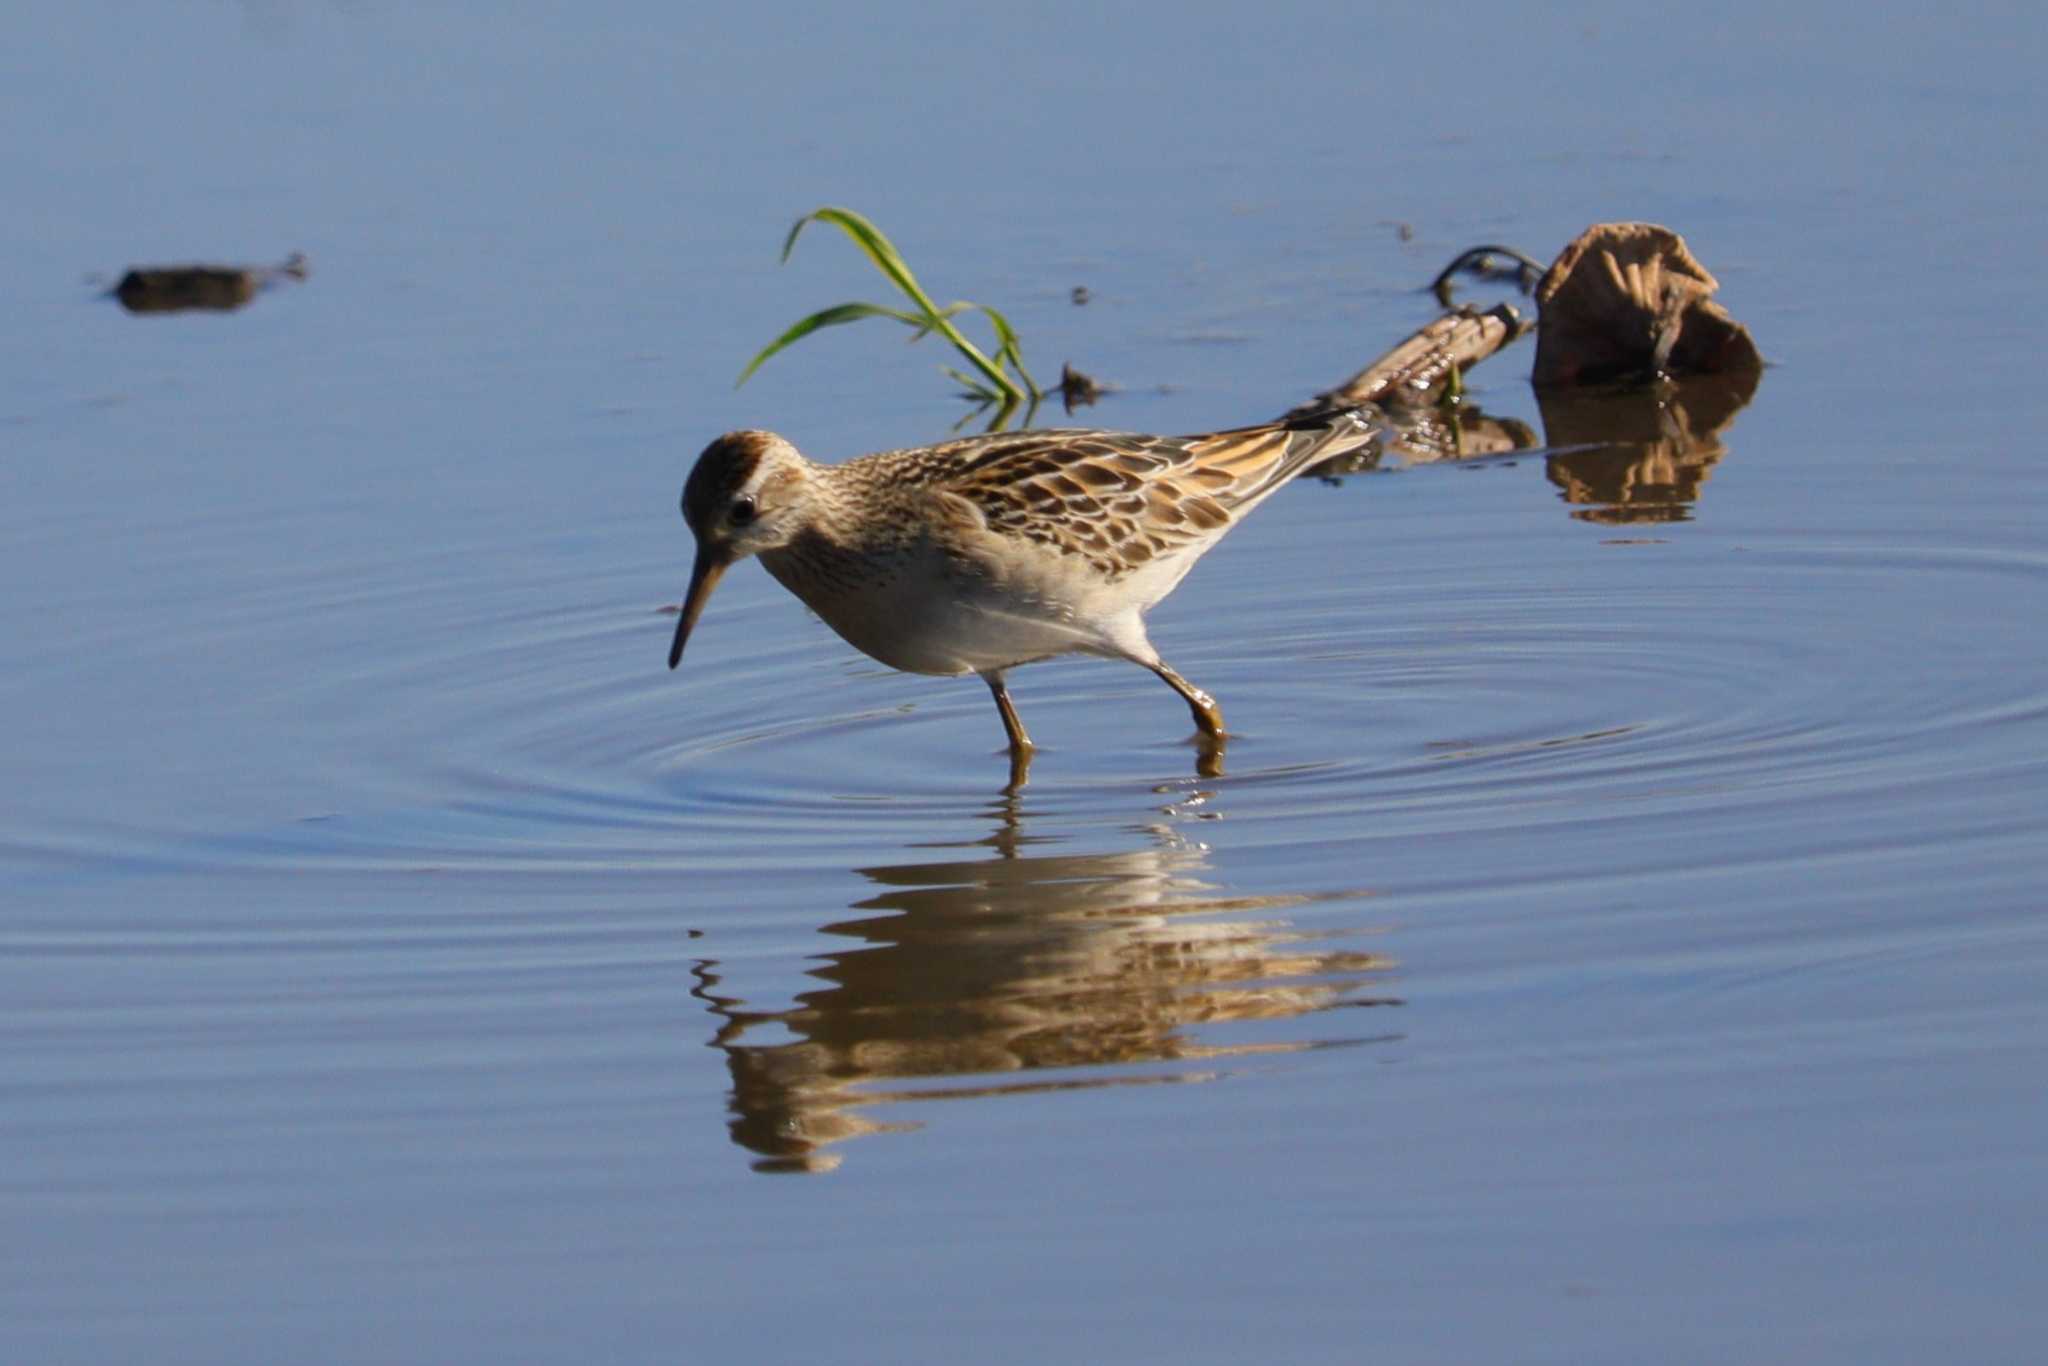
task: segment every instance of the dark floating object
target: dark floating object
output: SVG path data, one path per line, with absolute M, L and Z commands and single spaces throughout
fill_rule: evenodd
M 1679 233 L 1649 223 L 1608 223 L 1591 226 L 1560 254 L 1535 290 L 1539 314 L 1537 349 L 1531 379 L 1537 389 L 1697 375 L 1754 375 L 1762 369 L 1762 359 L 1748 331 L 1711 298 L 1719 283 L 1691 254 Z
M 1083 306 L 1090 302 L 1092 295 L 1087 285 L 1075 285 L 1070 292 L 1070 300 L 1076 306 Z
M 286 279 L 302 281 L 309 275 L 309 264 L 302 253 L 294 253 L 278 267 L 232 267 L 197 265 L 130 268 L 110 292 L 130 313 L 149 314 L 199 310 L 232 311 L 248 303 L 258 293 Z
M 1738 375 L 1759 373 L 1763 362 L 1748 331 L 1711 298 L 1719 283 L 1692 255 L 1680 235 L 1657 224 L 1618 221 L 1590 226 L 1545 270 L 1529 257 L 1505 245 L 1476 246 L 1456 256 L 1432 282 L 1431 288 L 1445 308 L 1452 308 L 1452 281 L 1460 275 L 1514 285 L 1535 297 L 1539 312 L 1537 352 L 1531 378 L 1538 390 L 1572 386 L 1638 383 L 1694 375 Z
M 1328 479 L 1376 468 L 1389 458 L 1408 464 L 1499 458 L 1545 445 L 1546 474 L 1579 519 L 1608 525 L 1685 521 L 1725 448 L 1722 433 L 1750 400 L 1760 380 L 1762 362 L 1749 332 L 1710 299 L 1718 284 L 1670 229 L 1646 223 L 1608 223 L 1587 228 L 1547 269 L 1509 246 L 1484 245 L 1460 253 L 1430 284 L 1447 310 L 1336 388 L 1298 405 L 1291 418 L 1337 407 L 1377 406 L 1387 429 L 1374 444 L 1311 472 Z M 1533 378 L 1545 428 L 1541 438 L 1523 422 L 1490 416 L 1465 400 L 1464 375 L 1533 329 L 1506 303 L 1484 312 L 1452 304 L 1451 282 L 1460 275 L 1505 284 L 1534 295 L 1541 313 Z
M 1070 414 L 1078 407 L 1092 406 L 1104 393 L 1104 386 L 1092 377 L 1073 368 L 1070 363 L 1063 363 L 1062 373 L 1058 388 L 1064 403 L 1065 411 Z

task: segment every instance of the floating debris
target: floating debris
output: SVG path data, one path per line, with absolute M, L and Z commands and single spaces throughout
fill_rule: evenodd
M 1058 388 L 1063 400 L 1065 411 L 1070 414 L 1078 407 L 1092 406 L 1104 393 L 1104 386 L 1092 377 L 1076 370 L 1068 363 L 1064 363 Z
M 1090 302 L 1092 295 L 1088 287 L 1084 285 L 1075 285 L 1070 292 L 1070 300 L 1074 306 L 1083 306 Z
M 1645 223 L 1610 223 L 1591 226 L 1560 254 L 1536 289 L 1540 325 L 1531 382 L 1539 389 L 1689 375 L 1758 373 L 1763 362 L 1747 330 L 1711 298 L 1719 283 L 1692 255 L 1680 235 L 1662 226 Z
M 1462 371 L 1480 362 L 1525 333 L 1530 325 L 1505 303 L 1483 313 L 1464 308 L 1439 317 L 1412 334 L 1348 380 L 1289 411 L 1290 419 L 1334 408 L 1347 408 L 1369 403 L 1384 408 L 1419 409 L 1438 404 L 1457 383 Z
M 1447 309 L 1453 307 L 1452 281 L 1461 273 L 1483 281 L 1512 283 L 1525 294 L 1533 293 L 1545 272 L 1539 263 L 1513 248 L 1499 245 L 1483 245 L 1469 248 L 1452 260 L 1433 280 L 1430 287 L 1441 305 Z
M 304 281 L 310 272 L 306 256 L 295 253 L 278 267 L 232 267 L 201 265 L 130 268 L 109 293 L 130 313 L 149 314 L 200 310 L 228 312 L 246 305 L 258 293 L 284 280 Z
M 1684 521 L 1724 448 L 1720 434 L 1755 393 L 1763 364 L 1749 333 L 1710 297 L 1719 285 L 1671 230 L 1642 222 L 1593 225 L 1565 249 L 1547 270 L 1514 248 L 1489 244 L 1462 251 L 1430 284 L 1447 310 L 1342 384 L 1298 406 L 1288 416 L 1372 403 L 1384 413 L 1388 428 L 1374 445 L 1313 473 L 1332 478 L 1383 466 L 1500 458 L 1541 445 L 1547 447 L 1546 474 L 1582 520 L 1614 524 Z M 1489 416 L 1464 400 L 1464 374 L 1533 329 L 1539 332 L 1533 378 L 1544 420 L 1542 439 L 1523 422 Z M 1450 283 L 1462 275 L 1510 285 L 1536 297 L 1541 321 L 1533 327 L 1505 303 L 1484 312 L 1450 302 Z

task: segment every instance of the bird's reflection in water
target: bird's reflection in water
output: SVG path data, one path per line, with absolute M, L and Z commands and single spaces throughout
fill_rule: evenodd
M 1366 1041 L 1359 1035 L 1255 1044 L 1203 1042 L 1200 1027 L 1227 1022 L 1283 1020 L 1333 1008 L 1397 1004 L 1377 991 L 1391 963 L 1381 955 L 1332 945 L 1328 934 L 1302 930 L 1274 913 L 1330 896 L 1223 897 L 1205 878 L 1207 852 L 1163 825 L 1147 829 L 1148 847 L 1108 854 L 1032 854 L 1016 794 L 998 802 L 996 832 L 975 844 L 991 855 L 860 869 L 880 890 L 823 931 L 855 942 L 821 957 L 810 973 L 823 983 L 785 1010 L 755 1011 L 720 991 L 721 971 L 713 959 L 699 962 L 696 994 L 722 1022 L 711 1043 L 725 1053 L 732 1074 L 731 1134 L 764 1171 L 828 1171 L 840 1158 L 828 1148 L 848 1138 L 915 1127 L 882 1121 L 869 1113 L 895 1101 L 1002 1097 L 1052 1090 L 1212 1079 L 1246 1056 Z

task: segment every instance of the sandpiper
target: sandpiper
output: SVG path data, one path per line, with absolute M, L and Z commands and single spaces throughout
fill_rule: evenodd
M 1157 674 L 1187 702 L 1203 739 L 1220 745 L 1224 726 L 1216 700 L 1169 668 L 1147 638 L 1143 617 L 1236 522 L 1303 469 L 1370 444 L 1376 429 L 1359 410 L 1345 408 L 1278 423 L 1202 435 L 1168 437 L 1085 430 L 1023 431 L 878 453 L 833 465 L 814 463 L 774 432 L 743 429 L 717 438 L 700 455 L 682 493 L 681 513 L 697 539 L 694 567 L 668 658 L 674 669 L 715 585 L 731 565 L 751 555 L 851 645 L 894 669 L 936 675 L 979 674 L 992 692 L 1008 736 L 1014 775 L 1020 775 L 1033 746 L 1010 699 L 1003 675 L 1017 665 L 1075 652 L 1129 660 Z

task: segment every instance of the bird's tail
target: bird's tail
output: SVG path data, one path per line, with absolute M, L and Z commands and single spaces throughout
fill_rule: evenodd
M 1191 444 L 1194 480 L 1209 485 L 1210 496 L 1234 511 L 1245 511 L 1305 470 L 1373 445 L 1385 429 L 1384 418 L 1368 405 L 1318 410 L 1265 425 L 1215 433 Z

